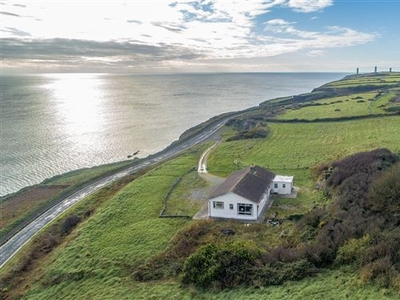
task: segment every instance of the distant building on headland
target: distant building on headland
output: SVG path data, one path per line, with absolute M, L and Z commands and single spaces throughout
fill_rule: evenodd
M 360 70 L 358 66 L 356 69 L 356 75 L 360 75 Z M 374 68 L 374 73 L 378 73 L 378 68 L 376 65 Z M 388 71 L 390 74 L 392 71 L 392 67 L 390 67 Z

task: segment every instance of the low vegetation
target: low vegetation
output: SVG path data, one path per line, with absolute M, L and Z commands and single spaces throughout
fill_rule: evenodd
M 242 140 L 258 138 L 266 138 L 270 131 L 265 121 L 266 116 L 257 116 L 253 116 L 237 117 L 233 118 L 228 121 L 226 125 L 233 128 L 237 133 L 227 138 L 227 141 Z

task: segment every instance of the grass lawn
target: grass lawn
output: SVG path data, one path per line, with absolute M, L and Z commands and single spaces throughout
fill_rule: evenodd
M 208 185 L 206 181 L 201 178 L 198 174 L 196 170 L 187 174 L 183 176 L 181 181 L 177 184 L 175 188 L 171 193 L 167 200 L 165 215 L 179 215 L 194 216 L 205 203 L 207 197 Z

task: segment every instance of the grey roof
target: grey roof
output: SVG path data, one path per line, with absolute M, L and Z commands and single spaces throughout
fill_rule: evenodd
M 232 192 L 249 200 L 256 203 L 260 202 L 264 193 L 271 183 L 275 176 L 275 174 L 265 169 L 258 166 L 252 166 L 238 171 L 232 174 L 220 185 L 215 188 L 211 193 L 209 199 L 213 198 L 227 193 Z

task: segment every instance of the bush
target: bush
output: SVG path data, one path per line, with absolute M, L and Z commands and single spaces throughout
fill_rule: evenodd
M 216 287 L 222 289 L 235 286 L 236 285 L 250 283 L 250 269 L 255 266 L 256 259 L 260 257 L 262 250 L 250 242 L 233 242 L 218 246 L 211 244 L 207 244 L 201 247 L 185 261 L 183 269 L 182 279 L 182 283 L 187 284 L 193 284 L 196 286 L 204 288 Z
M 301 259 L 299 250 L 295 248 L 286 248 L 282 246 L 277 246 L 279 247 L 270 250 L 269 252 L 262 255 L 262 261 L 266 264 L 274 264 L 280 262 L 289 262 L 289 263 L 293 262 L 298 261 Z
M 253 285 L 260 286 L 280 285 L 287 281 L 291 281 L 300 280 L 310 276 L 315 273 L 316 273 L 317 269 L 309 262 L 305 259 L 289 263 L 285 263 L 279 262 L 275 264 L 265 266 L 261 268 L 254 268 L 253 281 L 252 280 Z
M 152 258 L 148 261 L 136 268 L 133 275 L 136 280 L 143 281 L 155 280 L 178 275 L 182 270 L 184 261 L 195 252 L 197 247 L 203 243 L 202 239 L 207 235 L 210 234 L 214 235 L 211 221 L 204 220 L 194 223 L 177 234 L 172 241 L 172 247 L 169 248 L 164 252 Z
M 387 149 L 383 148 L 382 149 L 378 149 L 368 152 L 363 152 L 352 155 L 344 159 L 339 161 L 332 164 L 333 170 L 327 181 L 327 185 L 333 188 L 338 187 L 344 180 L 356 175 L 356 174 L 363 173 L 369 176 L 373 176 L 378 172 L 388 168 L 395 162 L 397 161 L 397 157 L 391 152 Z
M 398 163 L 389 170 L 382 175 L 382 176 L 372 183 L 368 195 L 368 203 L 373 211 L 382 215 L 389 221 L 395 221 L 399 222 L 400 210 L 400 163 Z
M 82 219 L 80 216 L 74 215 L 70 215 L 72 216 L 67 217 L 63 223 L 61 225 L 60 230 L 60 234 L 63 235 L 68 235 L 76 226 L 81 220 Z
M 356 262 L 361 263 L 360 259 L 362 254 L 371 242 L 371 238 L 369 234 L 368 234 L 358 239 L 351 238 L 344 245 L 339 248 L 337 253 L 336 262 L 339 265 L 347 264 L 351 264 Z
M 257 127 L 255 128 L 244 131 L 242 131 L 237 134 L 233 136 L 228 138 L 227 141 L 241 140 L 245 139 L 260 138 L 266 138 L 269 132 L 269 128 L 267 127 Z

